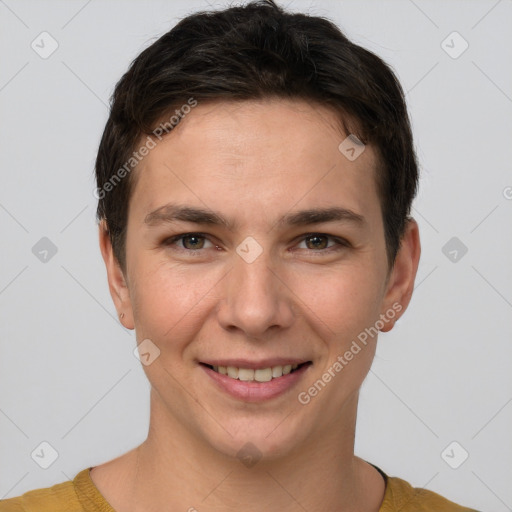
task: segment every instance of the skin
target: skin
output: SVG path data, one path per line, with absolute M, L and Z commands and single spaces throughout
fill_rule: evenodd
M 418 227 L 414 220 L 408 223 L 395 264 L 389 270 L 382 217 L 375 179 L 376 152 L 370 144 L 354 162 L 346 158 L 337 148 L 346 135 L 341 132 L 336 114 L 327 108 L 296 100 L 272 100 L 200 104 L 140 163 L 129 208 L 126 247 L 126 273 L 115 259 L 104 222 L 100 224 L 100 244 L 112 297 L 124 327 L 135 330 L 138 343 L 148 338 L 160 349 L 160 356 L 143 368 L 151 385 L 150 426 L 147 440 L 131 452 L 91 470 L 92 480 L 117 512 L 150 510 L 247 511 L 378 511 L 386 490 L 383 479 L 373 467 L 354 455 L 354 437 L 359 389 L 374 359 L 376 336 L 305 406 L 296 399 L 326 372 L 362 332 L 398 303 L 402 309 L 380 329 L 388 332 L 409 304 L 420 255 Z M 198 362 L 215 358 L 244 358 L 255 361 L 271 357 L 299 357 L 312 363 L 295 387 L 280 396 L 257 404 L 233 398 L 217 388 Z M 235 227 L 200 225 L 188 222 L 165 222 L 151 226 L 144 222 L 147 214 L 170 202 L 208 208 L 237 223 Z M 364 222 L 337 221 L 305 226 L 282 226 L 276 223 L 281 216 L 305 208 L 342 206 L 364 217 Z M 250 265 L 236 253 L 236 248 L 249 235 L 258 241 L 263 251 Z M 257 447 L 262 457 L 253 467 L 245 467 L 236 454 L 248 441 Z M 165 243 L 172 235 L 203 232 L 205 239 Z M 350 245 L 338 246 L 333 238 L 308 239 L 310 232 L 346 240 Z

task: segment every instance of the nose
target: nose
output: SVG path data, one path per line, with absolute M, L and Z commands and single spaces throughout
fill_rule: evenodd
M 226 277 L 223 290 L 224 296 L 217 311 L 219 324 L 226 330 L 233 332 L 239 330 L 246 338 L 261 339 L 269 335 L 267 331 L 287 328 L 291 326 L 294 319 L 293 294 L 287 285 L 284 277 L 264 252 L 254 261 L 250 263 L 235 254 L 233 267 Z

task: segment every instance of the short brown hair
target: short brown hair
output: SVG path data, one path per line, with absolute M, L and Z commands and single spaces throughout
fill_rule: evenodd
M 322 17 L 287 12 L 270 0 L 260 0 L 218 11 L 198 12 L 183 19 L 138 56 L 117 84 L 111 99 L 110 114 L 100 143 L 95 166 L 99 200 L 97 211 L 98 220 L 105 219 L 115 255 L 122 269 L 126 271 L 125 246 L 128 207 L 134 181 L 126 166 L 142 137 L 154 133 L 156 123 L 192 98 L 196 101 L 234 101 L 275 97 L 310 101 L 330 107 L 340 113 L 340 120 L 346 134 L 352 133 L 365 144 L 370 143 L 376 147 L 379 162 L 376 175 L 384 225 L 388 263 L 393 265 L 418 186 L 418 168 L 403 91 L 393 71 L 376 55 L 348 40 L 335 24 Z

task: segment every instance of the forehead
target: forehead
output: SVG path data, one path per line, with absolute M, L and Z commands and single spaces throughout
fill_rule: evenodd
M 339 115 L 326 107 L 302 101 L 268 99 L 259 101 L 200 103 L 166 136 L 146 156 L 135 171 L 135 185 L 130 204 L 130 213 L 136 213 L 139 218 L 169 202 L 180 202 L 223 211 L 231 210 L 237 216 L 257 215 L 258 207 L 263 219 L 280 206 L 283 211 L 292 209 L 293 205 L 308 207 L 323 205 L 343 207 L 357 212 L 375 205 L 376 191 L 374 175 L 375 155 L 371 146 L 367 146 L 357 159 L 351 160 L 340 152 L 339 146 L 349 134 L 343 133 Z
M 260 172 L 272 170 L 272 163 L 278 158 L 283 162 L 298 162 L 305 157 L 310 164 L 313 159 L 318 166 L 332 161 L 332 155 L 325 153 L 326 145 L 335 150 L 346 135 L 340 129 L 340 118 L 334 111 L 318 104 L 297 100 L 287 100 L 276 98 L 269 98 L 262 100 L 252 100 L 236 102 L 217 102 L 200 104 L 186 116 L 165 141 L 182 147 L 183 153 L 199 155 L 204 151 L 209 151 L 211 157 L 217 157 L 224 164 L 230 163 L 235 167 L 260 162 Z M 289 172 L 294 170 L 283 166 L 279 172 Z

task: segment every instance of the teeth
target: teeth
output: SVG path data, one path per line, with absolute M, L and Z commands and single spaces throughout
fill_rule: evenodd
M 238 379 L 242 381 L 253 381 L 254 379 L 254 373 L 255 373 L 253 369 L 247 369 L 239 368 L 238 373 Z
M 283 367 L 281 366 L 274 366 L 276 367 L 272 367 L 271 372 L 272 370 L 272 377 L 274 378 L 279 377 L 283 375 Z
M 282 365 L 260 369 L 247 369 L 228 366 L 229 367 L 221 366 L 213 366 L 213 370 L 223 375 L 226 375 L 234 379 L 238 379 L 244 381 L 268 382 L 275 378 L 277 378 L 288 374 L 293 370 L 297 369 L 299 365 L 295 364 L 291 365 Z
M 259 369 L 255 370 L 254 375 L 254 380 L 258 381 L 259 382 L 267 382 L 272 380 L 272 369 L 270 368 L 266 368 L 264 369 Z
M 227 375 L 232 378 L 237 379 L 239 371 L 238 368 L 234 367 L 227 367 Z

